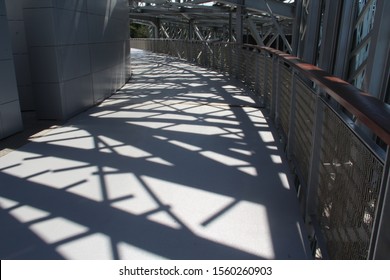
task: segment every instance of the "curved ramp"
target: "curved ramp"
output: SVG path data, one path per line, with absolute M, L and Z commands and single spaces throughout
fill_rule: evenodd
M 289 169 L 273 128 L 265 114 L 247 91 L 239 84 L 228 79 L 224 76 L 171 58 L 133 50 L 132 55 L 133 78 L 123 88 L 100 105 L 81 114 L 62 126 L 52 129 L 45 135 L 33 139 L 25 146 L 0 158 L 0 193 L 1 219 L 0 258 L 5 259 L 258 259 L 302 259 L 311 258 L 294 188 L 289 177 Z

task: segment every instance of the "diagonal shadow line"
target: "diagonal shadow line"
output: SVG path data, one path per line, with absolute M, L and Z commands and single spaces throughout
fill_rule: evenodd
M 235 207 L 239 202 L 239 200 L 234 200 L 222 209 L 214 214 L 206 220 L 201 223 L 201 225 L 205 227 L 207 226 L 215 220 L 221 216 L 226 213 L 231 209 Z
M 143 174 L 170 181 L 174 178 L 177 183 L 187 185 L 189 180 L 191 180 L 191 186 L 208 191 L 208 187 L 212 178 L 214 187 L 213 191 L 217 193 L 234 197 L 240 197 L 243 189 L 247 189 L 246 185 L 256 185 L 257 179 L 243 173 L 235 169 L 210 160 L 196 153 L 186 152 L 192 162 L 197 162 L 196 165 L 213 170 L 219 174 L 223 174 L 229 171 L 229 176 L 225 177 L 205 178 L 201 176 L 197 176 L 197 181 L 192 181 L 193 175 L 193 171 L 187 168 L 180 163 L 175 165 L 181 167 L 180 170 L 167 166 L 163 166 L 150 162 L 146 161 L 142 158 L 131 158 L 117 154 L 101 153 L 97 153 L 93 150 L 89 150 L 73 147 L 72 148 L 40 143 L 34 143 L 35 150 L 44 155 L 66 159 L 83 161 L 88 160 L 90 164 L 94 164 L 99 165 L 100 162 L 115 168 L 120 172 L 125 173 L 130 171 L 135 174 Z M 164 151 L 167 154 L 177 155 L 177 148 L 171 144 L 162 141 L 159 145 L 159 149 Z M 223 186 L 230 184 L 233 177 L 236 180 L 240 180 L 242 185 L 242 189 L 225 189 Z M 258 198 L 248 195 L 245 199 L 258 203 Z M 249 188 L 246 193 L 253 193 L 255 189 Z M 159 152 L 152 151 L 151 154 L 159 154 Z M 175 162 L 175 158 L 167 160 Z
M 0 208 L 0 220 L 2 225 L 2 229 L 0 239 L 0 259 L 5 260 L 27 260 L 31 259 L 38 260 L 62 260 L 65 258 L 54 250 L 51 246 L 47 244 L 40 238 L 33 233 L 28 228 L 28 224 L 22 224 L 15 218 L 6 211 Z
M 246 252 L 207 240 L 188 231 L 174 229 L 158 224 L 149 221 L 141 217 L 127 213 L 111 207 L 105 203 L 95 202 L 61 190 L 53 189 L 47 187 L 36 183 L 30 182 L 5 174 L 0 174 L 1 181 L 7 183 L 0 186 L 0 195 L 7 198 L 48 212 L 55 216 L 60 216 L 86 227 L 92 232 L 102 233 L 116 241 L 114 245 L 116 246 L 119 241 L 125 242 L 161 256 L 172 259 L 259 259 L 259 257 Z M 4 251 L 10 251 L 9 246 L 13 246 L 16 241 L 1 245 L 6 247 Z M 1 253 L 1 258 L 4 259 L 12 258 L 12 254 L 6 256 Z M 46 251 L 48 244 L 41 244 L 42 250 Z M 5 186 L 6 185 L 11 186 L 15 186 L 11 188 Z M 68 242 L 74 241 L 71 238 Z

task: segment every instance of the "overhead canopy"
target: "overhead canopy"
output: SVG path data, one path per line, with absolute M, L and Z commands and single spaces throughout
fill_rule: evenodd
M 129 16 L 132 21 L 140 23 L 148 22 L 159 29 L 162 27 L 166 29 L 162 32 L 163 36 L 172 36 L 172 38 L 177 38 L 178 34 L 189 36 L 190 31 L 182 29 L 189 29 L 189 24 L 195 25 L 200 31 L 204 33 L 204 37 L 207 38 L 206 30 L 213 30 L 215 36 L 229 33 L 229 29 L 234 38 L 235 26 L 239 15 L 236 10 L 240 10 L 243 20 L 242 26 L 248 30 L 259 44 L 264 44 L 258 40 L 266 39 L 268 35 L 268 41 L 276 39 L 279 34 L 283 38 L 292 33 L 292 27 L 295 10 L 295 1 L 261 0 L 221 0 L 217 1 L 197 0 L 130 0 Z

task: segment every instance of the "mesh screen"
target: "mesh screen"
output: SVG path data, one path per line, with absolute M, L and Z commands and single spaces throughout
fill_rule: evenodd
M 365 146 L 330 109 L 326 108 L 324 112 L 324 118 L 322 136 L 320 174 L 318 193 L 318 216 L 320 220 L 320 225 L 327 244 L 328 253 L 331 259 L 366 259 L 372 230 L 383 168 L 382 164 L 377 160 Z
M 288 135 L 289 127 L 289 121 L 291 97 L 291 84 L 292 74 L 290 70 L 283 64 L 279 64 L 279 85 L 280 93 L 279 91 L 280 96 L 279 101 L 279 112 L 280 122 L 285 135 Z
M 273 62 L 271 57 L 266 57 L 265 62 L 265 75 L 266 79 L 265 84 L 265 91 L 266 103 L 268 107 L 268 109 L 271 103 L 271 98 L 273 87 L 273 79 L 272 75 L 273 71 Z
M 231 58 L 232 54 L 231 45 L 227 45 L 223 50 L 225 64 L 224 65 L 224 72 L 228 74 L 229 73 L 231 73 Z
M 294 139 L 293 154 L 298 166 L 297 166 L 302 176 L 301 180 L 307 183 L 309 170 L 309 166 L 310 156 L 312 145 L 312 132 L 314 120 L 315 94 L 311 88 L 298 78 L 297 77 L 295 85 L 296 97 L 295 103 L 295 123 Z
M 257 60 L 258 58 L 258 90 L 259 94 L 263 97 L 265 96 L 265 73 L 264 68 L 265 62 L 265 58 L 263 54 L 259 54 Z
M 252 51 L 246 50 L 247 51 L 243 51 L 243 56 L 244 60 L 242 64 L 242 73 L 244 73 L 243 79 L 246 84 L 249 88 L 253 90 L 255 89 L 256 73 L 256 62 L 255 64 L 256 59 L 256 55 L 257 54 Z

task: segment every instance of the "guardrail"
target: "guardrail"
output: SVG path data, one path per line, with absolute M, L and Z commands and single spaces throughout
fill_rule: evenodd
M 316 258 L 345 259 L 366 259 L 389 258 L 390 253 L 389 226 L 390 186 L 389 168 L 390 124 L 390 110 L 388 106 L 366 93 L 360 91 L 346 82 L 329 74 L 315 66 L 306 63 L 294 56 L 269 48 L 250 45 L 238 45 L 233 43 L 151 39 L 132 39 L 131 47 L 174 56 L 202 66 L 210 68 L 243 81 L 256 95 L 265 108 L 269 110 L 271 117 L 279 130 L 295 179 L 297 194 L 306 225 L 308 226 L 313 254 Z M 381 139 L 381 145 L 372 139 Z

